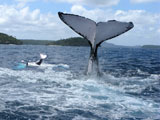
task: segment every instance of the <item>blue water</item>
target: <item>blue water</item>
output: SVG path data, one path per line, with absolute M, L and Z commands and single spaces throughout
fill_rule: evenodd
M 49 46 L 27 46 L 23 45 L 19 46 L 15 45 L 0 45 L 0 120 L 54 120 L 160 120 L 160 49 L 125 48 L 111 48 L 99 47 L 99 62 L 102 74 L 104 75 L 100 78 L 92 77 L 88 77 L 84 75 L 88 61 L 89 53 L 89 47 L 71 47 Z M 44 53 L 48 55 L 48 57 L 40 67 L 27 67 L 27 68 L 18 70 L 13 68 L 22 60 L 27 61 L 35 61 L 39 59 L 39 53 Z

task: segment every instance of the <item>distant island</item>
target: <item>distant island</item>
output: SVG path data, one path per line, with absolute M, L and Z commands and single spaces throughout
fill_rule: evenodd
M 0 44 L 9 44 L 24 45 L 52 45 L 67 46 L 89 46 L 89 44 L 87 40 L 81 37 L 75 37 L 64 39 L 59 40 L 55 41 L 51 40 L 42 40 L 26 39 L 16 39 L 15 37 L 2 33 L 0 33 Z M 110 48 L 124 47 L 128 47 L 127 46 L 113 45 L 115 44 L 105 42 L 100 46 Z M 159 48 L 160 50 L 160 45 L 145 45 L 137 47 L 140 48 L 144 48 L 157 49 Z
M 6 34 L 2 33 L 0 33 L 0 44 L 14 44 L 21 45 L 23 43 L 21 41 L 12 36 L 10 36 Z
M 64 39 L 56 41 L 51 41 L 53 42 L 48 43 L 48 45 L 55 45 L 68 46 L 89 46 L 89 44 L 87 40 L 83 38 L 79 37 L 76 37 L 72 38 Z
M 160 45 L 143 45 L 142 48 L 146 48 L 155 49 L 160 49 Z
M 53 45 L 68 46 L 89 46 L 89 45 L 88 41 L 83 38 L 79 37 L 75 37 L 66 39 L 56 40 L 58 41 L 45 40 L 41 40 L 25 39 L 19 39 L 19 40 L 12 36 L 6 35 L 8 34 L 0 33 L 0 44 L 9 44 L 24 45 Z
M 63 39 L 55 41 L 47 40 L 40 40 L 26 39 L 21 39 L 22 44 L 27 45 L 52 45 L 67 46 L 89 46 L 89 45 L 88 41 L 80 37 L 75 37 L 71 38 Z
M 49 40 L 41 40 L 27 39 L 23 39 L 19 40 L 21 41 L 23 45 L 47 45 L 53 41 Z

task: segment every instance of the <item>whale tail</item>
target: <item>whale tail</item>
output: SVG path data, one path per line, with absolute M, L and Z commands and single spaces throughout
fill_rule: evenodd
M 41 65 L 41 64 L 46 57 L 47 59 L 47 55 L 40 53 L 40 60 L 36 62 L 37 65 Z
M 40 53 L 40 58 L 43 59 L 47 58 L 47 55 L 45 54 Z
M 97 23 L 92 20 L 89 19 L 81 16 L 70 14 L 65 14 L 61 12 L 58 12 L 60 19 L 66 24 L 73 30 L 77 33 L 82 36 L 86 39 L 87 39 L 90 44 L 93 48 L 100 45 L 103 41 L 108 40 L 112 38 L 116 37 L 131 29 L 134 26 L 132 22 L 122 22 L 114 20 L 110 20 L 106 22 L 101 22 Z
M 89 19 L 81 16 L 71 14 L 67 14 L 60 12 L 58 12 L 58 14 L 61 20 L 66 24 L 73 30 L 80 35 L 86 39 L 87 39 L 90 45 L 91 49 L 90 55 L 89 62 L 87 70 L 87 74 L 88 74 L 95 70 L 92 69 L 97 69 L 97 73 L 99 70 L 98 65 L 97 50 L 100 44 L 105 41 L 111 39 L 120 35 L 126 32 L 134 27 L 133 23 L 131 22 L 122 22 L 114 20 L 110 20 L 106 22 L 101 22 L 97 23 L 92 20 Z

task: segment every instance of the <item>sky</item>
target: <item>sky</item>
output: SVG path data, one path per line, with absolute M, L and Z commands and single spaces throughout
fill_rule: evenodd
M 126 22 L 132 21 L 134 24 L 134 28 L 131 30 L 117 37 L 107 41 L 107 42 L 112 43 L 118 45 L 135 46 L 144 45 L 160 45 L 160 0 L 0 0 L 0 33 L 5 33 L 13 36 L 19 39 L 25 39 L 48 40 L 57 40 L 71 37 L 75 37 L 79 36 L 61 21 L 58 16 L 58 11 L 62 12 L 80 15 L 91 19 L 97 22 L 104 22 L 110 20 L 116 20 Z

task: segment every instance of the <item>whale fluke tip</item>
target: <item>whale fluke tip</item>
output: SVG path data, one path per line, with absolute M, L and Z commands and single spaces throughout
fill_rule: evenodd
M 47 58 L 47 55 L 45 54 L 40 53 L 40 58 L 43 59 Z
M 133 22 L 129 22 L 128 30 L 129 28 L 129 30 L 133 28 L 134 26 Z
M 61 12 L 58 12 L 58 16 L 61 18 L 63 17 L 61 16 L 65 13 Z
M 64 14 L 62 12 L 58 12 L 58 15 Z

